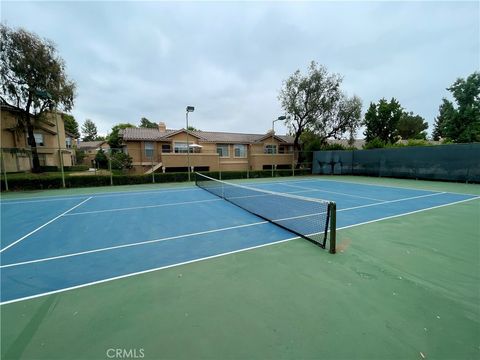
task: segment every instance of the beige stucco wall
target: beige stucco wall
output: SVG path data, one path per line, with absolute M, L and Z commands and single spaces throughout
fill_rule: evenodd
M 264 165 L 291 165 L 293 162 L 293 155 L 289 154 L 264 154 L 264 148 L 266 144 L 277 144 L 277 150 L 283 143 L 274 138 L 267 138 L 264 143 L 246 145 L 246 157 L 235 157 L 234 144 L 221 144 L 228 145 L 229 151 L 228 156 L 224 157 L 219 157 L 217 153 L 217 143 L 203 142 L 189 134 L 189 143 L 202 146 L 198 153 L 190 153 L 190 166 L 199 167 L 208 167 L 212 171 L 233 171 L 262 170 Z M 186 153 L 174 153 L 175 142 L 187 142 L 187 133 L 179 133 L 169 138 L 169 142 L 154 142 L 154 155 L 152 160 L 145 157 L 145 141 L 127 141 L 126 144 L 129 155 L 132 157 L 134 169 L 132 171 L 136 173 L 142 173 L 161 163 L 163 167 L 167 168 L 180 167 L 187 167 L 188 160 Z M 171 144 L 171 153 L 162 153 L 162 144 Z M 161 167 L 157 171 L 162 172 Z
M 0 117 L 1 127 L 1 143 L 4 166 L 7 172 L 18 172 L 31 170 L 31 156 L 28 149 L 26 132 L 11 131 L 7 129 L 15 127 L 17 123 L 17 113 L 8 111 L 1 111 Z M 72 166 L 72 160 L 73 150 L 66 149 L 65 138 L 65 132 L 63 120 L 59 114 L 45 114 L 47 122 L 38 122 L 33 132 L 43 134 L 43 146 L 37 144 L 37 151 L 39 155 L 40 164 L 43 166 L 60 166 L 60 160 L 58 150 L 58 140 L 63 153 L 64 166 Z M 58 130 L 57 128 L 55 116 L 57 117 L 58 123 Z M 49 131 L 42 130 L 39 126 L 48 129 Z M 57 131 L 59 134 L 59 141 L 57 137 Z M 20 150 L 10 150 L 16 148 Z

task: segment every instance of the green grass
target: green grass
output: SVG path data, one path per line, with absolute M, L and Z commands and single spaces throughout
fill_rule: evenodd
M 105 359 L 108 348 L 143 349 L 146 359 L 420 359 L 478 359 L 480 355 L 480 244 L 480 199 L 338 231 L 339 254 L 330 255 L 302 239 L 226 256 L 7 305 L 1 307 L 2 342 L 1 359 Z M 461 184 L 432 183 L 436 188 L 477 193 L 478 186 L 465 187 Z M 425 182 L 381 180 L 382 184 L 413 185 L 426 186 Z

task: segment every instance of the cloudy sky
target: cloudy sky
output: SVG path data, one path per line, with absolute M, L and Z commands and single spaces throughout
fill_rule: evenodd
M 479 35 L 480 27 L 479 2 L 191 2 L 11 2 L 1 1 L 1 21 L 12 27 L 23 27 L 55 42 L 59 52 L 66 62 L 68 75 L 77 83 L 77 96 L 73 113 L 80 125 L 88 117 L 97 124 L 100 134 L 106 134 L 114 124 L 121 122 L 139 123 L 141 116 L 156 122 L 164 121 L 169 129 L 185 127 L 185 106 L 192 105 L 197 109 L 190 117 L 190 124 L 202 130 L 265 133 L 271 126 L 271 120 L 283 114 L 277 97 L 283 81 L 297 69 L 304 71 L 312 60 L 343 76 L 343 90 L 350 95 L 356 94 L 362 99 L 364 111 L 370 102 L 383 98 L 396 97 L 405 109 L 421 115 L 432 125 L 443 97 L 449 97 L 448 87 L 459 77 L 465 77 L 479 69 Z M 276 123 L 277 132 L 286 132 L 285 126 Z

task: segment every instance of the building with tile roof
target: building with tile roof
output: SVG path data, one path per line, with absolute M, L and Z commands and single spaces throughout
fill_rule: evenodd
M 60 167 L 61 162 L 66 167 L 75 165 L 75 154 L 72 148 L 75 142 L 74 136 L 65 130 L 63 118 L 60 113 L 45 113 L 42 118 L 37 118 L 32 113 L 35 142 L 38 155 L 41 167 Z M 32 168 L 32 151 L 28 141 L 27 131 L 21 119 L 22 110 L 14 106 L 8 104 L 2 101 L 0 110 L 1 128 L 2 171 L 9 172 L 19 172 L 30 171 Z
M 149 173 L 153 171 L 166 172 L 187 171 L 190 162 L 191 169 L 195 171 L 236 171 L 261 170 L 274 168 L 281 169 L 291 168 L 294 163 L 293 144 L 294 138 L 287 135 L 277 135 L 270 131 L 265 134 L 218 132 L 180 129 L 176 130 L 168 129 L 162 121 L 156 129 L 148 128 L 128 128 L 120 130 L 119 136 L 122 140 L 123 148 L 133 159 L 133 171 L 137 173 Z

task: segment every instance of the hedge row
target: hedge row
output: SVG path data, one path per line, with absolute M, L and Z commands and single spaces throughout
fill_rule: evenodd
M 61 175 L 55 174 L 54 175 L 48 174 L 39 175 L 35 174 L 29 174 L 28 176 L 20 178 L 7 178 L 8 182 L 9 190 L 13 191 L 30 190 L 38 190 L 62 188 L 62 179 Z M 65 183 L 67 188 L 106 186 L 111 185 L 111 179 L 109 175 L 93 175 L 83 176 L 65 176 Z M 143 184 L 152 183 L 153 179 L 152 175 L 113 175 L 113 185 L 122 185 Z M 155 183 L 180 182 L 188 181 L 188 173 L 155 173 Z M 221 180 L 242 179 L 247 178 L 247 172 L 237 171 L 221 172 Z M 263 170 L 259 171 L 249 171 L 248 178 L 266 178 L 271 177 L 271 170 Z M 292 176 L 292 170 L 277 170 L 274 176 Z M 215 178 L 220 178 L 219 172 L 201 172 L 206 175 Z M 309 170 L 296 170 L 295 175 L 306 175 L 312 172 Z M 5 183 L 2 176 L 1 183 L 1 190 L 5 191 Z
M 66 172 L 81 171 L 85 171 L 89 169 L 89 167 L 85 165 L 75 165 L 73 166 L 64 166 L 64 171 Z M 40 168 L 42 172 L 56 172 L 60 171 L 60 168 L 56 166 L 41 166 Z

